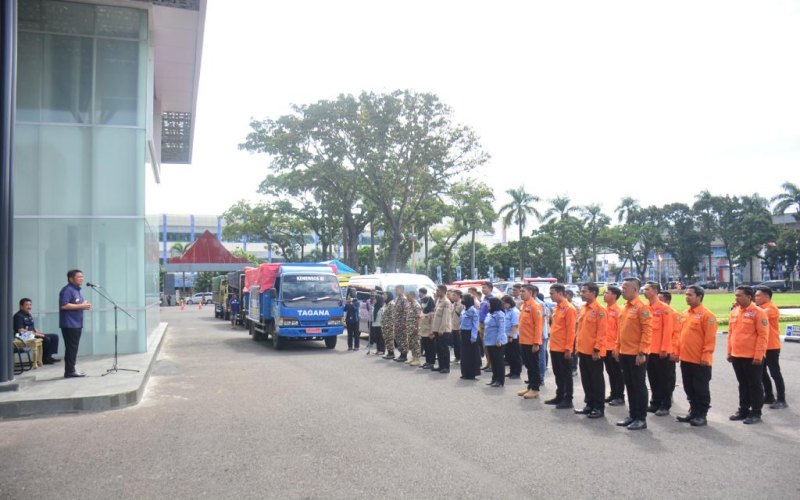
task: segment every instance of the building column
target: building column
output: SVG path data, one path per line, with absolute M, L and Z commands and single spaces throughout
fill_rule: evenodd
M 12 289 L 13 243 L 13 199 L 12 195 L 13 135 L 15 119 L 15 112 L 17 13 L 17 0 L 3 0 L 0 12 L 0 31 L 3 45 L 0 49 L 2 80 L 0 102 L 0 162 L 0 215 L 0 246 L 3 250 L 0 260 L 0 325 L 3 338 L 0 342 L 0 383 L 13 380 L 13 352 L 11 345 L 9 328 L 12 323 L 13 308 Z

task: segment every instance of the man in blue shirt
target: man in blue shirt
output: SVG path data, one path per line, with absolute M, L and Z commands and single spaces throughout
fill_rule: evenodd
M 240 302 L 237 296 L 233 295 L 230 301 L 230 316 L 232 327 L 235 329 L 238 319 L 240 307 Z
M 480 304 L 479 311 L 479 332 L 482 339 L 485 326 L 485 320 L 489 311 L 489 300 L 494 297 L 492 293 L 493 289 L 492 282 L 487 281 L 482 284 L 481 290 L 483 295 L 483 299 Z M 484 350 L 486 354 L 486 359 L 487 365 L 481 369 L 485 372 L 491 371 L 491 360 L 488 355 L 488 351 L 484 343 Z
M 65 353 L 64 357 L 65 365 L 65 378 L 85 377 L 85 373 L 77 371 L 75 366 L 83 324 L 83 311 L 91 309 L 91 304 L 85 300 L 81 292 L 81 287 L 84 281 L 84 276 L 81 270 L 74 269 L 67 272 L 68 284 L 61 289 L 59 296 L 59 324 L 65 344 Z
M 31 313 L 32 307 L 32 300 L 29 298 L 24 298 L 19 301 L 20 310 L 13 316 L 13 328 L 14 334 L 21 334 L 27 332 L 33 332 L 36 338 L 42 339 L 43 343 L 43 364 L 52 364 L 61 360 L 54 357 L 58 350 L 59 337 L 55 334 L 44 334 L 35 328 L 33 318 Z

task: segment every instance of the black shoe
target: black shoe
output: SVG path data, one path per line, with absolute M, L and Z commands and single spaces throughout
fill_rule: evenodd
M 381 359 L 385 359 L 387 360 L 396 358 L 395 357 L 395 355 L 393 351 L 390 352 L 385 355 L 381 357 L 383 358 Z
M 606 403 L 610 403 L 613 400 L 615 399 L 611 396 L 608 396 L 608 397 L 604 399 L 605 404 Z
M 490 367 L 483 367 L 481 370 L 484 372 L 491 372 L 492 370 L 492 368 Z
M 676 416 L 675 420 L 678 422 L 683 423 L 690 423 L 692 419 L 693 420 L 697 417 L 695 416 L 690 412 L 690 413 L 684 416 Z
M 696 416 L 689 421 L 690 425 L 696 427 L 705 426 L 707 425 L 707 421 L 706 417 L 702 416 Z
M 514 374 L 508 373 L 510 374 L 506 374 L 505 377 L 511 379 L 519 379 L 520 377 L 520 375 L 518 374 Z
M 418 368 L 422 369 L 430 369 L 434 366 L 433 365 L 426 362 Z
M 633 420 L 627 427 L 628 430 L 642 430 L 647 429 L 647 425 L 645 420 Z
M 604 410 L 596 409 L 592 409 L 587 415 L 588 418 L 593 419 L 602 418 L 604 415 Z
M 402 354 L 398 357 L 393 360 L 396 362 L 403 362 L 407 361 L 407 356 L 404 352 L 404 354 Z
M 764 404 L 772 404 L 776 402 L 776 398 L 775 400 L 774 396 L 765 396 L 764 400 Z
M 760 416 L 751 415 L 746 418 L 743 421 L 744 424 L 748 424 L 748 425 L 760 423 L 762 421 Z
M 647 412 L 650 413 L 655 413 L 658 409 L 658 407 L 652 404 L 650 404 L 647 408 Z
M 743 412 L 739 411 L 738 412 L 730 416 L 729 415 L 729 420 L 732 421 L 742 421 L 746 419 L 747 418 L 747 414 Z
M 556 398 L 552 398 L 552 399 L 544 401 L 545 404 L 550 405 L 557 405 L 559 404 L 564 400 Z
M 495 381 L 487 385 L 494 388 L 501 387 L 502 387 L 502 384 L 499 382 Z
M 63 378 L 76 378 L 85 377 L 86 375 L 85 373 L 77 371 L 75 371 L 70 373 L 66 373 Z
M 624 420 L 616 422 L 616 424 L 615 425 L 623 427 L 627 427 L 629 425 L 633 422 L 634 422 L 634 419 L 630 417 L 626 417 Z
M 659 408 L 655 413 L 656 416 L 667 416 L 670 414 L 670 410 L 665 408 Z
M 608 403 L 610 407 L 611 406 L 624 406 L 625 404 L 625 400 L 621 398 L 617 398 L 619 399 L 613 399 Z
M 525 384 L 529 384 L 530 383 L 529 380 L 527 380 L 527 379 L 523 381 Z
M 785 401 L 779 400 L 769 406 L 772 409 L 784 409 L 788 407 L 787 403 Z
M 556 409 L 569 409 L 573 408 L 573 404 L 572 401 L 565 400 L 555 406 Z
M 460 379 L 465 380 L 476 380 L 476 378 L 474 377 L 460 376 Z
M 592 410 L 593 409 L 587 406 L 581 409 L 575 409 L 574 412 L 575 414 L 588 415 Z
M 451 371 L 450 370 L 446 368 L 444 369 L 436 370 L 440 373 L 443 374 L 447 374 Z

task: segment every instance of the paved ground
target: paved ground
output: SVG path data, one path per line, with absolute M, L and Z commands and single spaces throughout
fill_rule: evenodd
M 489 389 L 481 382 L 459 381 L 457 370 L 445 376 L 346 351 L 343 336 L 336 351 L 325 350 L 321 342 L 295 345 L 280 353 L 263 343 L 254 343 L 242 329 L 233 331 L 208 310 L 164 311 L 170 326 L 142 404 L 110 412 L 0 422 L 2 465 L 0 472 L 0 498 L 72 496 L 83 498 L 382 498 L 530 498 L 534 497 L 711 498 L 800 498 L 800 478 L 796 472 L 800 439 L 800 344 L 786 345 L 782 357 L 791 409 L 779 411 L 766 410 L 765 423 L 751 427 L 726 420 L 736 406 L 736 388 L 732 371 L 717 348 L 709 428 L 693 429 L 669 418 L 650 417 L 648 431 L 632 432 L 612 425 L 626 413 L 622 408 L 608 408 L 606 419 L 594 421 L 514 396 L 522 382 L 512 380 L 504 390 Z M 677 412 L 686 408 L 681 388 L 676 391 Z M 576 399 L 583 397 L 576 379 Z M 552 394 L 551 379 L 543 394 Z

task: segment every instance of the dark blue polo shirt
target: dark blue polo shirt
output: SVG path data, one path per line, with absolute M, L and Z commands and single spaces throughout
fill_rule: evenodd
M 13 317 L 13 330 L 14 334 L 18 334 L 21 329 L 35 331 L 33 318 L 31 314 L 22 311 L 18 311 Z
M 83 315 L 84 311 L 80 309 L 76 310 L 66 310 L 60 309 L 60 307 L 69 303 L 76 304 L 81 304 L 85 302 L 84 298 L 79 287 L 70 283 L 60 290 L 59 299 L 59 328 L 83 328 Z

